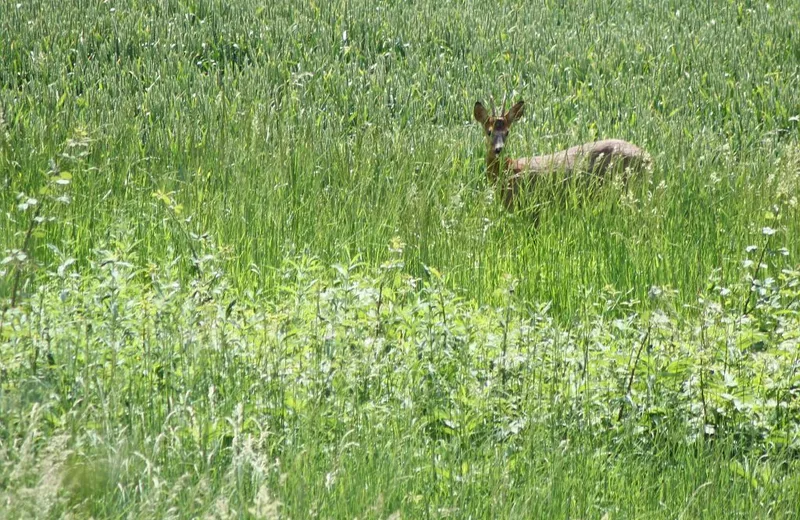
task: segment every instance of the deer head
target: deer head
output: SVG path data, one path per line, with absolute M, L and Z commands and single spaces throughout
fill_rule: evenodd
M 476 102 L 474 108 L 473 115 L 476 121 L 481 124 L 485 132 L 487 141 L 487 160 L 494 160 L 502 151 L 511 126 L 517 120 L 524 114 L 524 101 L 519 101 L 506 112 L 505 109 L 505 96 L 504 98 L 500 115 L 497 115 L 493 99 L 491 115 L 489 113 L 480 101 Z

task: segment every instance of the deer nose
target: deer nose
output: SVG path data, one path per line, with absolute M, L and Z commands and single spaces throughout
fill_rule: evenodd
M 504 147 L 504 140 L 502 135 L 495 135 L 493 141 L 493 146 L 494 152 L 496 155 L 502 152 L 502 151 Z

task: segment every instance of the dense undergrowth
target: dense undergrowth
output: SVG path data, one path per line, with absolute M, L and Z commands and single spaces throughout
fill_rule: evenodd
M 633 515 L 653 506 L 651 492 L 643 489 L 644 503 L 614 495 L 638 478 L 670 487 L 670 470 L 692 481 L 704 472 L 712 504 L 790 516 L 797 506 L 788 497 L 799 489 L 800 393 L 800 271 L 785 268 L 777 278 L 757 279 L 752 266 L 742 267 L 737 283 L 721 288 L 711 279 L 690 320 L 669 290 L 651 287 L 654 310 L 641 315 L 614 290 L 587 295 L 585 314 L 567 327 L 554 321 L 546 305 L 532 305 L 516 296 L 514 279 L 507 279 L 498 306 L 480 306 L 448 290 L 444 275 L 432 268 L 427 283 L 410 276 L 403 267 L 401 241 L 391 242 L 392 259 L 376 270 L 358 262 L 328 267 L 308 255 L 286 260 L 277 274 L 282 281 L 278 298 L 266 298 L 257 291 L 233 292 L 210 237 L 196 237 L 195 277 L 187 284 L 177 275 L 179 261 L 159 266 L 138 257 L 128 235 L 122 232 L 89 259 L 90 269 L 78 271 L 68 257 L 42 276 L 34 295 L 3 315 L 1 454 L 2 509 L 7 517 L 77 515 L 114 516 L 122 510 L 133 516 L 252 515 L 385 517 L 442 516 L 529 516 L 521 503 L 547 514 L 584 515 L 612 511 Z M 688 496 L 679 493 L 663 504 L 664 518 Z M 702 517 L 708 502 L 685 503 L 691 517 Z M 761 259 L 782 259 L 756 248 L 750 253 Z M 729 485 L 742 487 L 740 497 L 727 496 Z M 479 497 L 501 493 L 507 498 L 486 502 Z M 599 487 L 593 491 L 578 485 L 583 478 Z M 564 476 L 532 475 L 559 469 Z

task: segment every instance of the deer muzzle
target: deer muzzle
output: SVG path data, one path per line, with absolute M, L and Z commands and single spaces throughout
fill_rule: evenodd
M 501 134 L 496 134 L 493 138 L 492 145 L 495 155 L 497 155 L 501 153 L 504 147 L 504 136 Z

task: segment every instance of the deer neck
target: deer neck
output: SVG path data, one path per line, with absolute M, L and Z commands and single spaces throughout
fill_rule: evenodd
M 490 146 L 487 150 L 486 159 L 486 171 L 488 180 L 494 184 L 501 176 L 501 159 Z

